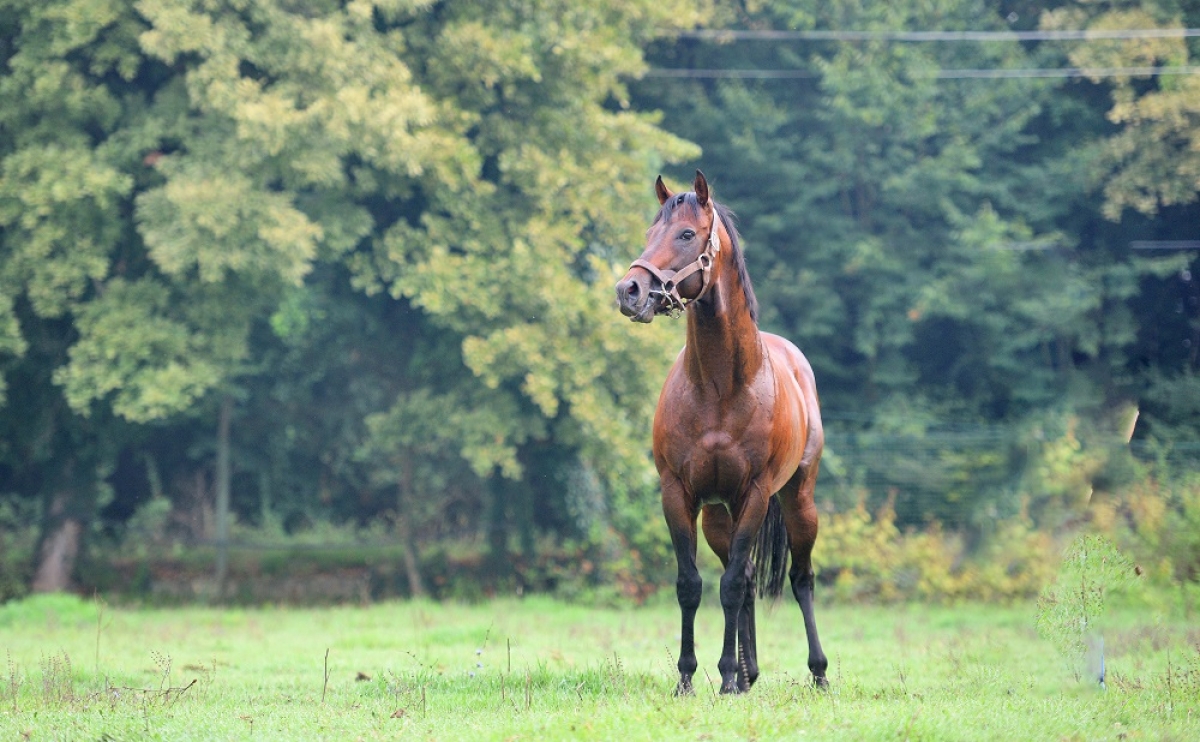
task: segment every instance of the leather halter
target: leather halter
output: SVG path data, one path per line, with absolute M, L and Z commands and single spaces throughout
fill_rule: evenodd
M 704 250 L 696 260 L 677 270 L 661 269 L 647 261 L 640 258 L 631 263 L 630 268 L 640 267 L 651 273 L 660 283 L 661 289 L 653 289 L 649 292 L 651 297 L 657 296 L 667 304 L 661 312 L 673 317 L 679 317 L 689 305 L 703 297 L 710 287 L 710 271 L 721 248 L 717 227 L 717 214 L 714 206 L 709 236 Z M 702 285 L 698 294 L 691 299 L 683 299 L 678 292 L 681 283 L 698 271 L 702 273 Z

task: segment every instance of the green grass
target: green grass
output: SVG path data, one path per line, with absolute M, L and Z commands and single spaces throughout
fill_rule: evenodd
M 706 673 L 715 678 L 722 619 L 712 600 L 699 614 L 697 696 L 673 698 L 679 614 L 671 603 L 636 609 L 596 609 L 540 599 L 505 600 L 474 606 L 417 602 L 319 609 L 120 609 L 60 596 L 0 607 L 0 740 L 377 739 L 842 739 L 851 740 L 1200 739 L 1200 632 L 1185 619 L 1133 608 L 1114 611 L 1105 634 L 1109 679 L 1107 691 L 1077 681 L 1071 668 L 1034 631 L 1034 606 L 880 607 L 818 606 L 818 617 L 830 663 L 828 692 L 810 688 L 799 610 L 789 601 L 759 613 L 761 678 L 754 690 L 742 697 L 716 697 Z

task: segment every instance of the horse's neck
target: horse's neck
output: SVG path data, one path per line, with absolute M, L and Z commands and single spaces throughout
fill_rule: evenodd
M 751 316 L 737 272 L 727 265 L 723 278 L 712 287 L 711 296 L 689 308 L 685 365 L 688 375 L 697 387 L 706 390 L 715 389 L 720 396 L 732 395 L 752 381 L 764 362 L 764 352 L 757 326 Z

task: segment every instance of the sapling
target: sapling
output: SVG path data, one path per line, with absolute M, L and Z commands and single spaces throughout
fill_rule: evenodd
M 1107 539 L 1099 535 L 1085 534 L 1076 538 L 1065 551 L 1063 561 L 1055 580 L 1043 589 L 1038 599 L 1036 624 L 1039 635 L 1054 646 L 1070 665 L 1078 680 L 1090 655 L 1089 675 L 1104 688 L 1105 680 L 1103 642 L 1100 632 L 1100 623 L 1105 611 L 1108 593 L 1128 586 L 1135 577 L 1135 566 Z

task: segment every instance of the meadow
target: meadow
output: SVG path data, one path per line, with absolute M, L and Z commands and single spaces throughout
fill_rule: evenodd
M 194 740 L 553 739 L 1137 740 L 1200 739 L 1200 627 L 1178 608 L 1128 604 L 1110 610 L 1104 630 L 1108 682 L 1103 690 L 1062 657 L 1034 631 L 1034 605 L 818 605 L 818 617 L 830 662 L 828 691 L 812 689 L 799 613 L 790 600 L 759 612 L 761 679 L 748 695 L 724 698 L 713 693 L 722 619 L 714 600 L 707 600 L 698 617 L 697 642 L 701 664 L 695 697 L 673 697 L 679 616 L 671 599 L 640 607 L 597 608 L 537 597 L 473 604 L 414 602 L 320 608 L 121 608 L 68 596 L 47 596 L 0 606 L 0 650 L 7 667 L 0 688 L 0 740 Z

